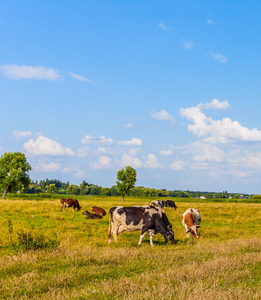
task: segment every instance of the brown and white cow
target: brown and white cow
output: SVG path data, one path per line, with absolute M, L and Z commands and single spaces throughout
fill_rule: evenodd
M 182 225 L 185 227 L 187 235 L 187 238 L 189 238 L 191 233 L 193 237 L 199 237 L 197 232 L 197 228 L 201 227 L 199 226 L 201 222 L 201 217 L 200 212 L 196 209 L 192 208 L 188 208 L 184 213 L 182 217 Z
M 62 198 L 60 202 L 61 202 L 61 210 L 63 209 L 64 212 L 66 206 L 67 207 L 73 207 L 73 211 L 74 213 L 76 207 L 78 209 L 78 212 L 81 208 L 79 204 L 78 200 L 69 198 L 68 199 Z
M 100 208 L 96 206 L 94 206 L 93 208 L 92 206 L 92 211 L 96 214 L 101 216 L 105 216 L 106 215 L 106 211 L 102 208 Z
M 150 245 L 153 246 L 153 235 L 159 233 L 163 235 L 166 242 L 168 242 L 168 237 L 172 242 L 173 245 L 175 243 L 174 234 L 172 227 L 163 209 L 159 208 L 151 207 L 129 207 L 118 206 L 112 207 L 109 211 L 109 218 L 108 241 L 110 244 L 111 240 L 111 236 L 112 234 L 116 243 L 117 241 L 117 234 L 126 231 L 132 232 L 133 231 L 141 230 L 140 239 L 138 245 L 140 245 L 146 233 L 148 232 L 150 239 Z
M 86 219 L 100 219 L 103 217 L 101 216 L 100 215 L 91 213 L 86 210 L 86 212 L 85 210 L 82 214 L 86 215 Z

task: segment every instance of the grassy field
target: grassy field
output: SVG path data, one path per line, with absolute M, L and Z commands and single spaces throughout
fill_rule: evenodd
M 71 208 L 67 208 L 65 212 L 60 211 L 59 200 L 0 200 L 0 223 L 1 227 L 0 244 L 0 299 L 196 299 L 261 299 L 261 204 L 253 203 L 189 203 L 180 198 L 176 200 L 177 210 L 164 209 L 175 231 L 176 245 L 165 244 L 162 235 L 154 236 L 154 247 L 149 247 L 149 236 L 145 237 L 142 244 L 138 246 L 140 232 L 126 233 L 119 237 L 119 242 L 107 244 L 108 214 L 102 220 L 86 220 L 82 212 L 86 209 L 91 212 L 91 207 L 95 205 L 102 207 L 108 212 L 110 207 L 122 204 L 120 197 L 98 198 L 87 197 L 80 200 L 82 211 L 73 213 Z M 30 233 L 34 236 L 44 235 L 52 240 L 57 237 L 59 244 L 57 248 L 44 250 L 19 250 L 19 247 L 14 248 L 12 244 L 18 244 L 18 233 Z M 199 239 L 187 239 L 185 230 L 181 223 L 181 215 L 189 207 L 197 208 L 201 212 L 202 220 Z M 125 206 L 150 203 L 149 199 L 126 198 Z

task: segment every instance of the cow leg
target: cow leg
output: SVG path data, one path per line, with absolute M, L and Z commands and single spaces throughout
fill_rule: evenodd
M 186 234 L 187 232 L 187 238 L 191 237 L 190 236 L 190 232 L 187 230 L 189 230 L 189 226 L 188 228 L 187 224 L 185 224 Z
M 117 242 L 117 235 L 119 227 L 117 223 L 117 225 L 114 223 L 112 223 L 112 232 L 114 239 L 115 242 Z
M 138 245 L 140 245 L 146 233 L 145 231 L 144 233 L 140 235 L 140 239 L 138 243 Z

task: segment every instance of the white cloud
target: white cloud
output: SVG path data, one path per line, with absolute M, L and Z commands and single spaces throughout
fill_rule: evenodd
M 82 148 L 77 150 L 77 152 L 76 156 L 80 157 L 84 157 L 88 155 L 89 148 L 88 147 L 84 147 Z
M 74 73 L 68 73 L 70 76 L 77 80 L 82 81 L 93 83 L 93 81 L 84 77 L 80 75 L 78 75 Z
M 130 128 L 131 128 L 135 125 L 131 124 L 133 123 L 129 123 L 125 125 L 125 127 Z
M 35 171 L 50 172 L 54 172 L 60 170 L 61 166 L 61 164 L 60 163 L 52 162 L 47 164 L 43 163 L 39 163 L 33 168 Z
M 210 53 L 212 57 L 212 58 L 215 62 L 216 60 L 222 62 L 220 63 L 225 63 L 227 62 L 227 58 L 224 56 L 220 54 L 216 54 L 211 51 L 210 52 Z
M 45 155 L 70 156 L 74 155 L 74 152 L 69 148 L 64 148 L 62 145 L 55 141 L 50 139 L 43 136 L 39 136 L 35 141 L 32 139 L 27 142 L 23 145 L 23 147 L 28 153 L 28 154 L 36 156 Z
M 194 134 L 200 136 L 205 136 L 209 135 L 212 142 L 220 143 L 220 142 L 247 141 L 261 141 L 261 131 L 256 128 L 251 129 L 241 126 L 238 121 L 233 121 L 229 118 L 224 118 L 221 120 L 214 120 L 211 118 L 206 116 L 201 110 L 201 105 L 200 105 L 185 109 L 181 107 L 180 112 L 181 116 L 185 117 L 189 121 L 193 124 L 188 124 L 188 130 Z
M 194 46 L 195 46 L 193 42 L 191 41 L 184 41 L 183 44 L 186 50 L 188 50 L 192 48 Z
M 92 163 L 90 164 L 92 168 L 97 169 L 109 168 L 111 167 L 111 163 L 112 159 L 110 157 L 106 156 L 101 156 L 100 158 L 99 156 L 99 161 L 96 163 Z
M 144 165 L 145 168 L 162 168 L 161 164 L 158 161 L 157 157 L 153 154 L 148 154 L 146 163 Z
M 165 31 L 169 31 L 167 32 L 172 31 L 172 26 L 167 26 L 163 23 L 161 22 L 160 21 L 158 25 L 159 27 L 160 28 Z
M 13 132 L 13 137 L 14 135 L 15 139 L 19 140 L 25 138 L 29 137 L 33 134 L 29 131 L 17 131 L 17 130 Z
M 150 114 L 151 117 L 159 121 L 172 121 L 170 122 L 174 123 L 174 117 L 169 114 L 169 113 L 164 110 L 162 110 L 158 112 L 157 112 L 154 110 L 152 110 Z
M 51 68 L 48 68 L 40 66 L 32 67 L 34 66 L 17 65 L 13 64 L 15 65 L 6 65 L 0 66 L 0 70 L 1 68 L 3 70 L 2 74 L 6 77 L 13 79 L 19 80 L 20 79 L 36 79 L 51 80 L 55 80 L 61 77 L 59 73 L 55 70 Z
M 172 150 L 161 150 L 160 153 L 160 155 L 165 156 L 170 156 L 174 153 L 173 152 Z
M 100 147 L 97 149 L 97 153 L 98 152 L 106 153 L 106 148 L 102 147 Z
M 186 165 L 186 163 L 182 161 L 176 161 L 174 162 L 170 165 L 170 168 L 173 170 L 184 170 Z
M 193 159 L 193 160 L 197 162 L 210 161 L 220 162 L 224 161 L 224 160 L 226 156 L 225 152 L 220 149 L 215 145 L 207 144 L 209 143 L 204 143 L 204 141 L 198 141 L 187 145 L 187 149 L 190 153 L 194 154 Z
M 199 104 L 200 108 L 205 109 L 209 109 L 220 110 L 230 108 L 230 105 L 228 101 L 227 100 L 223 101 L 222 102 L 217 99 L 214 99 L 210 102 L 208 102 L 204 104 L 204 103 Z
M 86 176 L 85 171 L 83 170 L 79 170 L 74 173 L 73 174 L 75 177 L 80 178 L 85 178 Z
M 129 152 L 131 156 L 135 156 L 140 150 L 140 148 L 132 148 L 134 149 L 130 149 Z
M 120 141 L 119 140 L 118 145 L 135 146 L 142 146 L 142 144 L 143 144 L 141 139 L 135 138 L 130 139 L 132 140 L 126 141 Z
M 132 155 L 124 154 L 122 157 L 122 159 L 120 163 L 120 165 L 121 167 L 130 166 L 134 168 L 141 168 L 143 165 L 142 161 L 137 158 L 138 157 L 133 157 Z
M 75 172 L 78 170 L 78 166 L 77 165 L 73 165 L 72 164 L 68 165 L 68 166 L 63 168 L 62 171 L 62 172 L 66 173 L 70 173 Z
M 81 143 L 84 144 L 91 144 L 110 145 L 114 143 L 114 140 L 110 138 L 106 138 L 103 136 L 98 137 L 100 138 L 93 137 L 90 135 L 86 135 L 85 137 L 81 139 Z

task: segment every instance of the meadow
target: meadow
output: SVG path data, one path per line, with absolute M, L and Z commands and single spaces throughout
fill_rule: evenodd
M 149 236 L 145 237 L 142 244 L 138 246 L 140 232 L 124 233 L 118 239 L 118 243 L 107 244 L 108 214 L 100 220 L 87 220 L 82 213 L 85 210 L 91 211 L 91 207 L 95 205 L 103 208 L 108 212 L 110 207 L 122 204 L 120 197 L 82 197 L 78 199 L 83 210 L 72 213 L 72 208 L 67 208 L 65 212 L 60 211 L 59 199 L 40 199 L 20 200 L 12 199 L 0 200 L 0 224 L 1 228 L 0 243 L 0 299 L 196 299 L 261 299 L 261 203 L 219 203 L 187 199 L 175 199 L 177 210 L 164 209 L 175 231 L 176 245 L 165 244 L 164 239 L 160 234 L 154 236 L 154 247 L 149 246 Z M 199 239 L 186 238 L 185 230 L 181 223 L 181 215 L 189 207 L 197 208 L 201 212 L 202 220 Z M 18 233 L 23 234 L 31 233 L 32 236 L 44 236 L 52 241 L 57 241 L 53 246 L 45 249 L 33 250 L 18 247 Z M 140 199 L 126 197 L 124 206 L 149 204 L 152 199 Z

